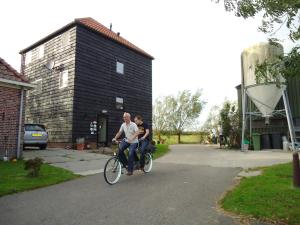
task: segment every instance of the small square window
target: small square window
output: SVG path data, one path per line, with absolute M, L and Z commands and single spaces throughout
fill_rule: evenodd
M 38 58 L 40 59 L 44 57 L 44 50 L 45 48 L 44 43 L 42 46 L 41 44 L 38 48 Z
M 29 65 L 27 64 L 31 63 L 32 59 L 32 53 L 33 52 L 29 51 L 25 54 L 25 65 Z
M 68 70 L 63 70 L 65 71 L 61 71 L 59 75 L 59 88 L 64 88 L 68 86 Z
M 117 62 L 116 65 L 116 72 L 120 74 L 124 74 L 124 64 L 120 62 Z
M 64 49 L 65 49 L 69 46 L 70 42 L 70 32 L 68 31 L 64 33 L 61 35 L 61 44 L 63 48 Z
M 120 97 L 116 97 L 116 109 L 123 110 L 124 108 L 124 99 Z

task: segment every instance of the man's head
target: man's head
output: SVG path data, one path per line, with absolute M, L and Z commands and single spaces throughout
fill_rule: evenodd
M 143 119 L 141 115 L 136 115 L 134 119 L 135 123 L 138 125 L 142 124 L 143 123 Z
M 130 114 L 125 112 L 123 115 L 123 118 L 126 123 L 130 123 L 131 121 L 131 115 Z

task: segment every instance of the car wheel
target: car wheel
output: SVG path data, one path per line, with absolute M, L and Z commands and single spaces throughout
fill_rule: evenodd
M 45 150 L 47 147 L 47 145 L 41 145 L 40 148 L 41 150 Z

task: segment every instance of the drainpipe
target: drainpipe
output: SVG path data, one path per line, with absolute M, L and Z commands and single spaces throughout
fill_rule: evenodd
M 19 113 L 20 113 L 19 116 L 18 134 L 17 147 L 17 158 L 19 159 L 21 156 L 21 138 L 22 130 L 23 114 L 23 109 L 24 93 L 24 87 L 23 89 L 22 87 L 21 92 L 20 106 Z

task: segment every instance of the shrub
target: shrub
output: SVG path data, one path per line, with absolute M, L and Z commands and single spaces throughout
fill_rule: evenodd
M 31 177 L 37 177 L 39 174 L 40 169 L 42 164 L 43 164 L 43 159 L 37 157 L 33 159 L 31 159 L 26 161 L 24 165 L 25 165 L 24 169 L 28 171 L 28 176 Z

